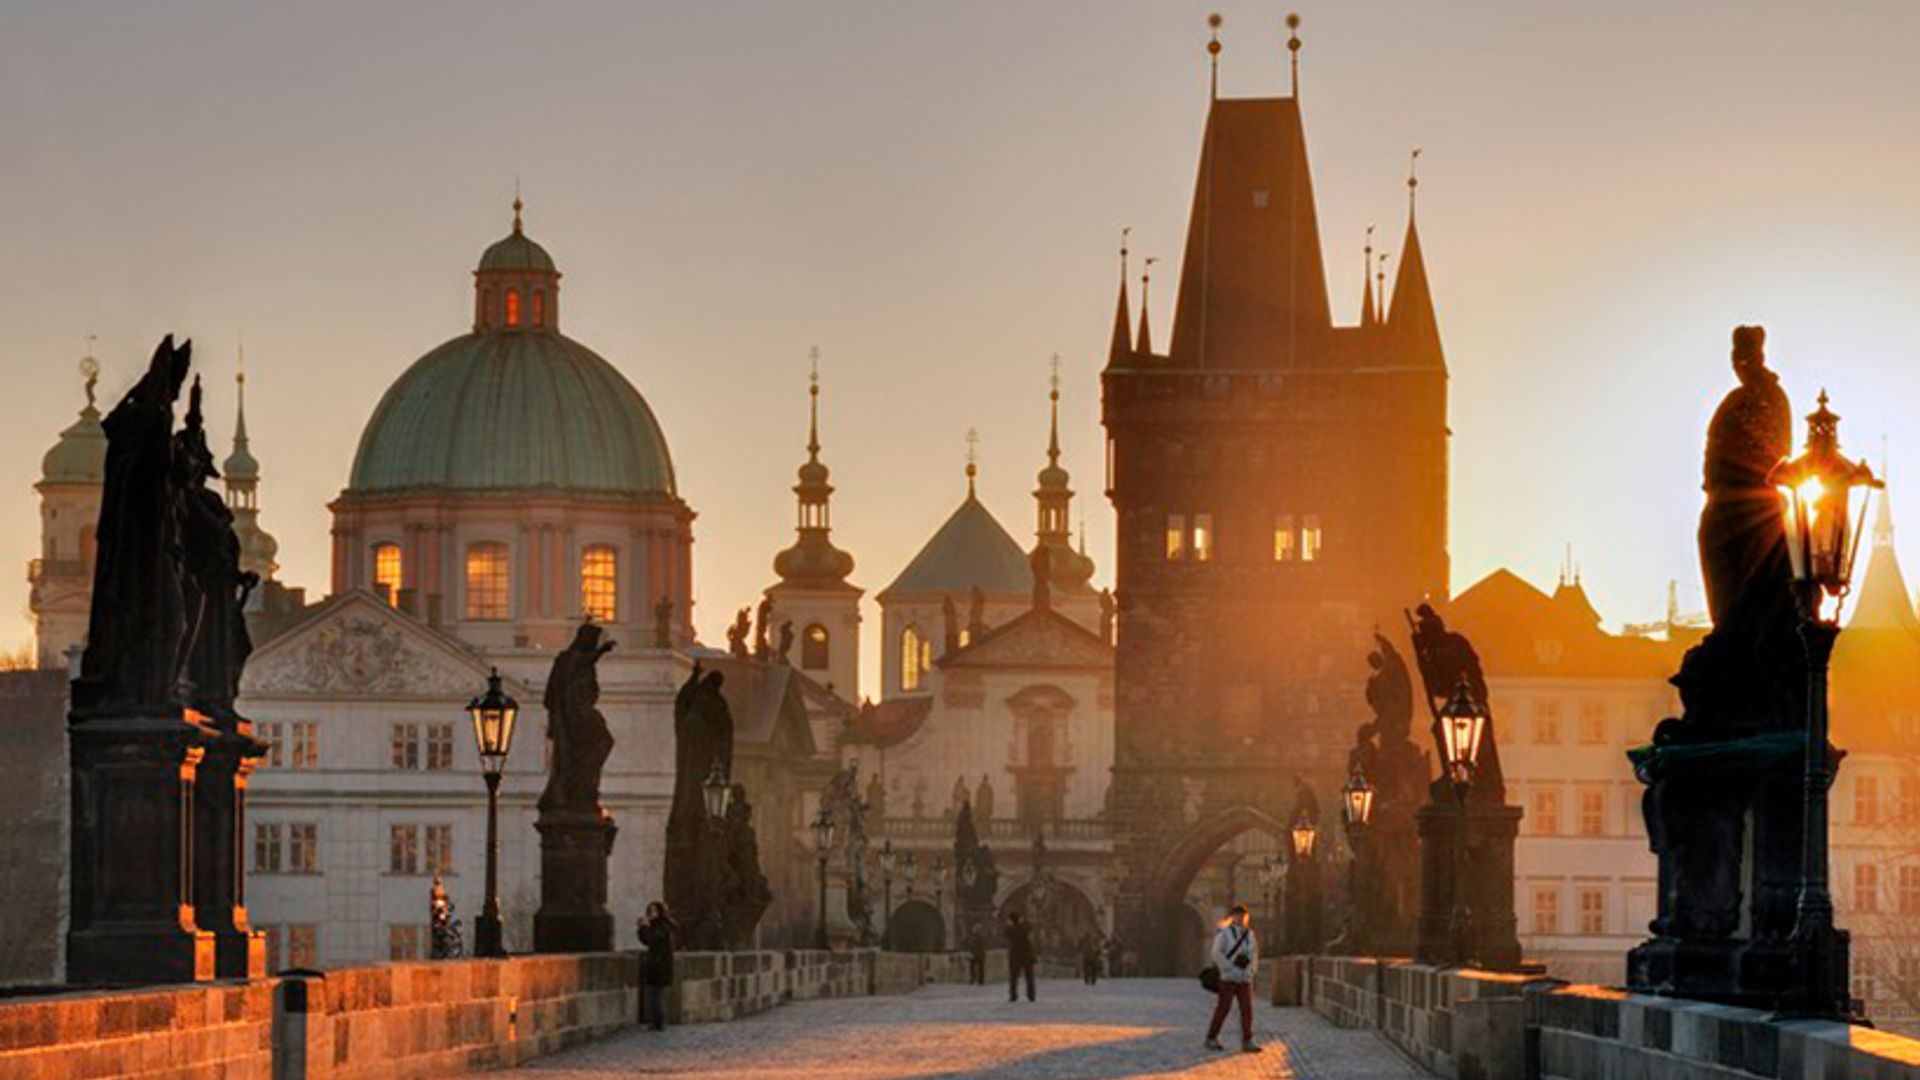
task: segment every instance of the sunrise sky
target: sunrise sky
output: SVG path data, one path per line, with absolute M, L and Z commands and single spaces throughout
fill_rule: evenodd
M 7 327 L 0 433 L 0 646 L 27 643 L 25 566 L 39 544 L 33 484 L 42 454 L 81 403 L 77 361 L 96 333 L 104 407 L 126 387 L 162 332 L 193 337 L 224 455 L 236 341 L 246 341 L 252 446 L 263 464 L 263 523 L 281 541 L 282 580 L 326 591 L 329 502 L 343 486 L 360 430 L 385 387 L 421 353 L 468 328 L 472 264 L 507 228 L 516 177 L 527 201 L 527 226 L 565 272 L 564 329 L 614 362 L 645 394 L 665 428 L 696 524 L 696 621 L 708 641 L 772 579 L 770 557 L 791 538 L 793 469 L 803 457 L 808 346 L 823 350 L 825 458 L 834 470 L 836 536 L 871 593 L 889 582 L 963 494 L 964 432 L 979 429 L 982 499 L 1024 542 L 1045 439 L 1047 356 L 1063 356 L 1063 437 L 1101 581 L 1111 572 L 1111 517 L 1099 491 L 1098 395 L 1121 226 L 1133 226 L 1135 252 L 1178 261 L 1204 117 L 1206 13 L 1224 12 L 1223 95 L 1283 93 L 1281 5 L 1049 0 L 965 3 L 10 4 L 0 16 L 0 312 Z M 1920 474 L 1920 443 L 1907 420 L 1920 396 L 1920 263 L 1919 6 L 1894 2 L 1833 7 L 1742 3 L 1306 3 L 1302 94 L 1335 312 L 1356 318 L 1365 226 L 1392 252 L 1404 231 L 1406 152 L 1422 146 L 1420 224 L 1452 375 L 1454 588 L 1503 565 L 1550 587 L 1567 542 L 1610 623 L 1657 618 L 1672 577 L 1688 609 L 1701 607 L 1692 537 L 1704 420 L 1727 386 L 1727 330 L 1760 321 L 1798 413 L 1828 386 L 1849 448 L 1877 460 L 1888 436 L 1896 512 L 1920 513 L 1901 481 Z M 1154 320 L 1165 334 L 1174 292 L 1172 272 L 1156 281 Z M 1920 515 L 1901 546 L 1916 567 Z

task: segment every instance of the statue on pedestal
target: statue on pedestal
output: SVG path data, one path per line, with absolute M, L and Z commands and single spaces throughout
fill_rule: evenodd
M 232 705 L 238 694 L 239 675 L 253 648 L 244 615 L 245 600 L 259 581 L 256 574 L 240 570 L 241 545 L 233 527 L 234 518 L 223 497 L 207 487 L 207 481 L 218 477 L 204 429 L 200 380 L 195 376 L 184 426 L 174 437 L 173 472 L 183 565 L 183 600 L 187 619 L 184 677 L 188 700 L 218 727 L 231 730 L 238 721 Z
M 601 951 L 612 948 L 612 918 L 607 906 L 608 860 L 617 830 L 600 803 L 601 776 L 615 741 L 598 706 L 597 663 L 616 643 L 603 639 L 602 627 L 589 621 L 579 626 L 570 646 L 555 657 L 542 698 L 548 714 L 548 737 L 551 743 L 549 779 L 538 802 L 539 816 L 534 826 L 541 836 L 541 904 L 534 917 L 534 950 L 541 952 Z
M 433 879 L 430 895 L 430 958 L 435 960 L 456 959 L 465 955 L 464 943 L 459 923 L 455 917 L 454 905 L 443 884 L 440 875 L 436 874 Z
M 675 783 L 668 821 L 664 881 L 667 905 L 679 921 L 684 945 L 691 949 L 722 949 L 726 933 L 720 906 L 721 891 L 715 837 L 721 823 L 708 821 L 703 784 L 717 766 L 722 776 L 730 778 L 733 756 L 733 717 L 721 690 L 725 679 L 719 671 L 708 672 L 697 662 L 675 699 Z
M 772 900 L 772 892 L 759 862 L 752 808 L 744 784 L 734 783 L 720 840 L 724 856 L 719 903 L 722 913 L 723 941 L 726 949 L 739 950 L 753 948 L 755 930 Z
M 961 631 L 957 607 L 951 595 L 944 595 L 942 599 L 943 637 L 943 655 L 951 655 L 958 652 L 961 647 Z
M 1374 790 L 1370 821 L 1355 842 L 1346 932 L 1329 950 L 1346 955 L 1406 955 L 1412 952 L 1417 933 L 1420 871 L 1416 813 L 1429 794 L 1430 760 L 1410 739 L 1414 695 L 1406 663 L 1392 642 L 1376 631 L 1365 695 L 1374 718 L 1356 731 L 1356 744 L 1349 756 L 1349 774 L 1362 774 Z
M 751 655 L 748 643 L 751 632 L 751 617 L 749 608 L 742 608 L 737 611 L 735 619 L 727 631 L 729 654 L 735 658 L 746 659 Z

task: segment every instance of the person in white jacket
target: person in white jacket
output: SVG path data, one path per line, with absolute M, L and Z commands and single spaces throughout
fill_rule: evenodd
M 1260 1049 L 1253 1036 L 1252 988 L 1258 971 L 1258 941 L 1249 925 L 1248 910 L 1243 904 L 1235 904 L 1215 934 L 1210 957 L 1219 974 L 1217 999 L 1205 1041 L 1206 1048 L 1214 1050 L 1224 1049 L 1218 1038 L 1231 1006 L 1237 1001 L 1242 1037 L 1241 1049 L 1246 1052 L 1256 1052 Z

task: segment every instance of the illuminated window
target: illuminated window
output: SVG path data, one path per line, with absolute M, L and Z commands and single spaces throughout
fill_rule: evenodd
M 312 874 L 319 872 L 317 825 L 312 823 L 295 823 L 287 826 L 288 842 L 287 851 L 289 873 Z
M 1577 792 L 1577 832 L 1579 836 L 1594 837 L 1605 835 L 1606 799 L 1604 790 L 1596 788 L 1583 788 Z
M 1534 720 L 1534 742 L 1539 745 L 1559 745 L 1561 741 L 1560 716 L 1559 703 L 1552 701 L 1541 701 L 1536 706 Z
M 296 924 L 286 927 L 286 961 L 289 968 L 314 968 L 317 963 L 317 927 L 311 924 Z
M 1186 520 L 1184 515 L 1168 514 L 1165 533 L 1165 558 L 1170 561 L 1179 561 L 1185 557 L 1186 549 Z
M 1578 932 L 1582 934 L 1594 935 L 1606 933 L 1606 890 L 1600 887 L 1583 887 L 1578 890 Z
M 256 823 L 254 830 L 254 852 L 253 871 L 259 874 L 280 873 L 283 868 L 283 851 L 282 826 L 278 823 Z
M 537 290 L 533 293 L 532 310 L 532 325 L 537 328 L 543 328 L 546 324 L 545 297 L 544 290 Z
M 1296 556 L 1294 521 L 1292 515 L 1280 515 L 1275 518 L 1273 533 L 1273 557 L 1276 562 L 1292 562 Z
M 801 665 L 804 670 L 823 670 L 829 666 L 830 648 L 829 633 L 824 626 L 817 623 L 808 626 L 802 635 L 801 654 Z
M 1858 824 L 1869 825 L 1877 823 L 1879 797 L 1878 778 L 1874 776 L 1859 776 L 1853 781 L 1854 798 L 1853 819 Z
M 1607 726 L 1604 702 L 1583 702 L 1580 711 L 1578 731 L 1578 742 L 1583 745 L 1604 745 L 1607 740 Z
M 1321 553 L 1322 545 L 1322 534 L 1320 520 L 1317 515 L 1308 515 L 1304 517 L 1301 531 L 1300 556 L 1303 562 L 1317 561 Z
M 263 766 L 269 768 L 280 768 L 283 764 L 283 755 L 282 744 L 284 737 L 284 727 L 280 722 L 270 721 L 256 724 L 255 735 L 268 746 Z
M 292 724 L 293 733 L 288 768 L 296 770 L 309 770 L 317 768 L 318 754 L 318 726 L 316 721 L 297 721 Z
M 392 724 L 391 731 L 391 767 L 396 770 L 408 771 L 420 769 L 419 742 L 419 728 L 417 724 Z
M 1879 911 L 1878 896 L 1879 885 L 1878 864 L 1864 862 L 1855 864 L 1853 870 L 1852 912 L 1862 914 L 1873 914 Z
M 587 618 L 601 622 L 617 621 L 617 553 L 614 547 L 606 545 L 594 545 L 583 549 L 580 568 L 582 608 Z
M 1904 865 L 1899 867 L 1898 884 L 1898 903 L 1899 913 L 1903 915 L 1920 915 L 1920 866 Z
M 474 543 L 467 548 L 466 567 L 466 618 L 476 620 L 501 620 L 508 617 L 509 558 L 507 544 L 495 542 Z
M 1560 823 L 1559 817 L 1560 807 L 1559 791 L 1554 789 L 1537 789 L 1532 794 L 1532 803 L 1528 819 L 1533 824 L 1533 831 L 1536 835 L 1547 836 L 1559 835 Z
M 418 847 L 418 831 L 415 825 L 390 825 L 390 851 L 389 874 L 410 875 L 419 874 Z
M 418 960 L 422 955 L 421 950 L 422 934 L 420 925 L 412 924 L 389 924 L 389 960 L 394 962 Z
M 506 307 L 505 322 L 508 327 L 518 326 L 520 321 L 520 295 L 517 289 L 510 289 L 506 295 Z
M 444 771 L 452 769 L 453 749 L 453 736 L 454 724 L 450 723 L 434 723 L 426 726 L 426 742 L 425 769 L 432 771 Z
M 400 546 L 395 543 L 381 543 L 374 547 L 374 579 L 375 591 L 383 596 L 389 604 L 397 605 L 402 584 L 402 554 Z
M 453 871 L 453 833 L 451 824 L 435 824 L 425 826 L 424 837 L 425 872 L 431 874 L 448 875 Z
M 1536 934 L 1559 934 L 1560 914 L 1560 895 L 1558 887 L 1548 886 L 1534 887 L 1532 895 L 1532 909 L 1533 913 L 1532 932 Z
M 1211 514 L 1195 514 L 1193 529 L 1193 552 L 1195 561 L 1205 562 L 1212 560 L 1214 549 L 1214 535 Z
M 905 692 L 919 689 L 924 674 L 930 667 L 930 643 L 921 633 L 915 624 L 910 624 L 901 631 L 901 687 Z

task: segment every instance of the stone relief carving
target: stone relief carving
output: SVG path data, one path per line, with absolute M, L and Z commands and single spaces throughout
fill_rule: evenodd
M 476 682 L 473 673 L 428 656 L 394 626 L 375 619 L 347 617 L 316 630 L 301 650 L 289 656 L 274 656 L 248 668 L 244 691 L 251 694 L 390 694 L 414 696 L 458 696 L 472 693 Z

